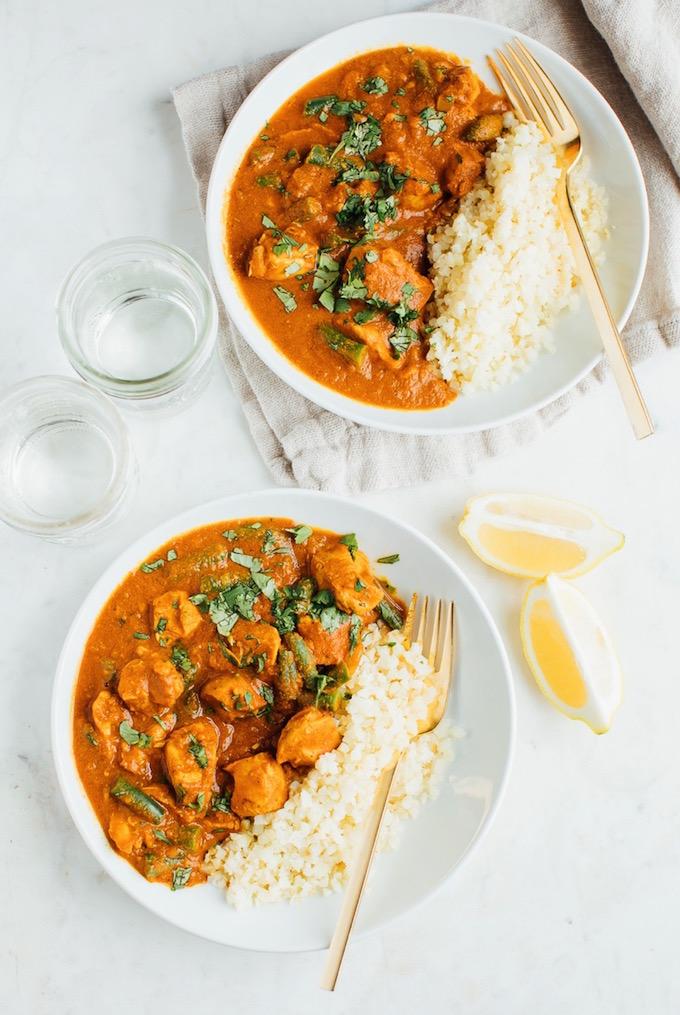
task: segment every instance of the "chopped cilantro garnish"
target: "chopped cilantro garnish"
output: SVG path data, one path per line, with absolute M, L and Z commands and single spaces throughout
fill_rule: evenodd
M 154 562 L 148 563 L 144 563 L 140 566 L 139 570 L 144 573 L 151 573 L 163 567 L 166 561 L 162 558 L 160 558 Z
M 419 120 L 427 133 L 433 136 L 445 131 L 446 127 L 445 115 L 439 112 L 432 107 L 427 107 L 419 112 Z
M 177 867 L 173 870 L 172 877 L 172 881 L 171 890 L 174 891 L 178 890 L 186 886 L 189 882 L 192 871 L 192 867 Z
M 264 536 L 262 544 L 262 552 L 266 555 L 270 555 L 275 550 L 277 545 L 274 533 L 270 530 L 266 530 Z
M 328 119 L 328 115 L 346 116 L 362 111 L 365 106 L 365 102 L 361 100 L 343 100 L 332 94 L 308 100 L 305 104 L 304 111 L 305 116 L 316 115 L 323 124 Z
M 365 263 L 363 259 L 359 258 L 353 262 L 348 271 L 346 282 L 341 287 L 339 292 L 342 297 L 348 299 L 365 299 L 368 293 L 364 280 Z
M 283 286 L 275 286 L 272 291 L 282 303 L 286 313 L 291 313 L 297 309 L 297 303 L 293 294 Z
M 392 564 L 397 562 L 401 559 L 399 553 L 394 553 L 396 554 L 387 555 L 377 559 L 377 563 L 384 564 Z
M 339 541 L 348 548 L 350 555 L 354 560 L 358 548 L 358 544 L 356 536 L 354 533 L 349 533 L 341 536 Z
M 256 570 L 260 571 L 262 568 L 261 564 L 257 559 L 250 555 L 244 553 L 237 548 L 230 552 L 229 556 L 232 561 L 250 570 Z
M 313 529 L 309 525 L 302 524 L 290 529 L 285 530 L 294 535 L 294 540 L 296 544 L 301 544 L 306 542 L 313 533 Z
M 231 794 L 226 791 L 222 795 L 215 797 L 213 800 L 211 809 L 217 811 L 228 813 L 231 811 Z
M 264 213 L 261 218 L 262 225 L 271 232 L 278 242 L 272 246 L 274 254 L 278 255 L 290 252 L 293 247 L 301 248 L 301 243 L 278 228 L 272 220 Z
M 178 643 L 172 647 L 170 660 L 175 667 L 187 677 L 191 677 L 195 674 L 197 667 L 192 661 L 185 647 Z
M 252 580 L 263 595 L 271 601 L 274 597 L 276 590 L 276 586 L 272 578 L 260 572 L 252 572 L 251 575 Z
M 400 613 L 392 605 L 386 597 L 378 605 L 378 611 L 382 620 L 385 622 L 390 629 L 400 629 L 403 625 L 403 619 Z
M 363 90 L 372 95 L 382 95 L 388 92 L 388 86 L 384 79 L 380 76 L 374 76 L 363 83 Z
M 170 549 L 167 554 L 167 562 L 171 562 L 177 559 L 177 553 L 175 549 Z
M 350 122 L 335 150 L 334 155 L 343 148 L 347 154 L 356 154 L 365 159 L 374 150 L 382 144 L 382 135 L 379 121 L 373 116 L 368 115 L 364 119 Z
M 139 746 L 143 748 L 147 748 L 151 746 L 151 739 L 149 735 L 134 729 L 128 721 L 125 720 L 119 724 L 119 733 L 122 739 L 130 746 Z
M 327 251 L 322 251 L 319 255 L 318 263 L 314 275 L 312 284 L 314 292 L 319 293 L 319 301 L 329 312 L 333 312 L 335 303 L 332 291 L 338 280 L 340 269 L 339 262 L 332 257 Z
M 150 635 L 146 633 L 138 631 L 133 632 L 133 637 L 138 640 L 149 640 Z
M 361 618 L 357 615 L 353 614 L 350 622 L 349 643 L 350 651 L 353 651 L 357 646 L 362 624 Z
M 208 759 L 206 750 L 203 744 L 192 734 L 189 735 L 189 741 L 188 750 L 195 760 L 197 765 L 202 769 L 206 768 L 208 764 Z

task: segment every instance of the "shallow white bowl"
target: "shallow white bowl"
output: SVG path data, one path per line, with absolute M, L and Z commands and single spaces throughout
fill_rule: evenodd
M 606 247 L 607 262 L 602 270 L 604 286 L 620 328 L 627 321 L 640 288 L 646 262 L 649 230 L 647 200 L 642 176 L 632 145 L 611 107 L 585 77 L 552 50 L 503 26 L 454 15 L 422 12 L 380 18 L 348 26 L 319 39 L 292 54 L 272 70 L 245 100 L 230 124 L 215 159 L 208 192 L 206 215 L 207 241 L 213 273 L 225 306 L 237 328 L 260 358 L 286 383 L 315 403 L 343 417 L 384 430 L 429 434 L 475 431 L 507 423 L 549 403 L 582 379 L 602 357 L 601 344 L 584 299 L 580 308 L 563 316 L 556 330 L 557 352 L 540 356 L 533 368 L 512 384 L 491 393 L 467 394 L 442 409 L 416 411 L 381 408 L 353 400 L 313 380 L 288 360 L 266 336 L 244 302 L 237 280 L 223 258 L 223 200 L 244 154 L 269 117 L 296 91 L 320 74 L 360 52 L 402 44 L 436 47 L 470 61 L 477 74 L 497 90 L 497 85 L 486 63 L 486 57 L 515 35 L 526 40 L 568 100 L 581 126 L 584 151 L 590 160 L 592 177 L 604 186 L 609 194 L 611 237 Z
M 243 911 L 232 910 L 219 887 L 209 884 L 173 893 L 163 886 L 148 882 L 112 850 L 82 787 L 72 752 L 72 709 L 73 691 L 85 642 L 104 603 L 127 573 L 173 535 L 210 522 L 259 515 L 285 516 L 340 532 L 356 532 L 361 546 L 372 558 L 399 551 L 401 561 L 388 569 L 390 578 L 406 598 L 414 591 L 452 598 L 456 601 L 459 645 L 455 692 L 450 703 L 450 716 L 466 733 L 447 772 L 439 797 L 426 805 L 414 821 L 407 823 L 399 850 L 379 857 L 358 921 L 358 932 L 375 928 L 423 900 L 450 876 L 488 827 L 499 802 L 508 773 L 514 735 L 514 697 L 507 657 L 494 623 L 472 586 L 453 562 L 435 544 L 409 526 L 347 500 L 305 490 L 270 490 L 224 498 L 195 508 L 160 525 L 131 546 L 105 572 L 87 596 L 69 631 L 58 664 L 52 699 L 52 744 L 57 775 L 67 806 L 82 837 L 102 866 L 126 892 L 153 912 L 183 929 L 218 942 L 248 949 L 268 951 L 300 951 L 327 947 L 339 908 L 339 896 L 315 898 L 298 903 L 269 905 Z

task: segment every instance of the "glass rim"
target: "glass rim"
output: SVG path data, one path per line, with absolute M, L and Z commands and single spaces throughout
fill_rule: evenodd
M 56 309 L 58 332 L 62 347 L 71 365 L 82 378 L 107 395 L 130 400 L 167 394 L 179 387 L 191 368 L 208 360 L 212 352 L 217 330 L 217 307 L 214 293 L 206 274 L 194 258 L 179 247 L 145 236 L 129 236 L 107 241 L 92 249 L 71 268 L 61 286 L 56 299 Z M 77 297 L 79 288 L 93 268 L 115 253 L 147 251 L 179 263 L 199 292 L 204 312 L 204 319 L 200 328 L 196 327 L 196 343 L 185 357 L 168 370 L 145 378 L 137 379 L 120 378 L 110 373 L 96 369 L 83 354 L 70 318 L 70 306 Z
M 37 391 L 49 387 L 79 393 L 99 404 L 111 425 L 117 443 L 113 450 L 113 468 L 108 484 L 94 505 L 87 510 L 65 519 L 46 521 L 27 518 L 7 509 L 0 499 L 0 519 L 16 530 L 39 536 L 59 538 L 87 532 L 105 524 L 123 502 L 133 478 L 136 465 L 130 433 L 120 413 L 111 399 L 103 392 L 79 379 L 58 375 L 45 374 L 31 377 L 0 390 L 0 411 L 32 389 Z

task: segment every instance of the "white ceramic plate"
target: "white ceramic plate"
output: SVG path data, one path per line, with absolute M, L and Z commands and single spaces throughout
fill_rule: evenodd
M 601 344 L 584 300 L 579 309 L 563 316 L 556 330 L 557 352 L 540 356 L 534 367 L 512 384 L 492 393 L 466 394 L 442 409 L 415 411 L 381 408 L 353 400 L 311 379 L 286 358 L 266 336 L 243 300 L 237 280 L 224 259 L 222 218 L 224 198 L 244 154 L 269 117 L 294 93 L 318 75 L 360 52 L 402 44 L 437 47 L 470 61 L 476 73 L 497 91 L 497 85 L 486 63 L 486 56 L 517 34 L 500 25 L 452 15 L 428 12 L 389 16 L 352 25 L 323 37 L 293 53 L 266 76 L 240 107 L 223 139 L 213 167 L 208 194 L 206 218 L 207 241 L 214 276 L 231 319 L 259 357 L 285 382 L 315 403 L 343 417 L 384 430 L 430 434 L 475 431 L 507 423 L 554 400 L 584 377 L 602 357 Z M 634 150 L 619 120 L 600 93 L 578 71 L 546 46 L 520 35 L 530 45 L 572 107 L 582 129 L 584 151 L 590 160 L 592 177 L 606 187 L 610 202 L 611 237 L 606 247 L 607 261 L 602 270 L 605 289 L 620 327 L 627 321 L 642 283 L 648 248 L 648 210 L 644 183 Z
M 433 543 L 410 527 L 350 501 L 303 490 L 270 490 L 224 498 L 193 509 L 162 524 L 131 546 L 109 567 L 85 599 L 66 638 L 58 664 L 52 703 L 52 733 L 53 753 L 60 786 L 73 819 L 88 847 L 113 879 L 136 900 L 161 917 L 192 933 L 232 946 L 262 951 L 299 951 L 327 947 L 339 907 L 339 896 L 316 898 L 293 904 L 274 904 L 237 912 L 228 905 L 221 890 L 210 883 L 176 893 L 147 881 L 111 849 L 80 782 L 72 752 L 72 696 L 84 645 L 103 604 L 127 573 L 173 535 L 213 521 L 260 515 L 285 516 L 340 532 L 356 531 L 361 546 L 372 558 L 398 551 L 402 560 L 390 569 L 390 577 L 405 597 L 416 591 L 454 598 L 457 608 L 459 647 L 456 689 L 450 707 L 451 716 L 468 734 L 459 744 L 438 798 L 426 805 L 416 820 L 407 824 L 399 851 L 380 856 L 359 918 L 358 931 L 373 929 L 421 901 L 451 875 L 489 824 L 498 804 L 508 772 L 514 734 L 514 700 L 508 661 L 497 631 L 482 601 L 456 565 Z

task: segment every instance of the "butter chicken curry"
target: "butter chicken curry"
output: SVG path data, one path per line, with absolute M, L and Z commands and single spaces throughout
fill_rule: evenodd
M 426 307 L 433 290 L 427 275 L 426 237 L 442 217 L 449 218 L 484 170 L 484 153 L 501 132 L 506 99 L 489 91 L 472 70 L 451 55 L 429 49 L 398 47 L 361 55 L 320 76 L 288 100 L 262 129 L 237 171 L 225 208 L 225 254 L 240 283 L 244 299 L 267 335 L 296 366 L 318 381 L 349 396 L 375 405 L 412 409 L 436 408 L 450 402 L 455 395 L 427 357 Z
M 207 848 L 240 828 L 241 819 L 276 810 L 287 802 L 289 781 L 301 778 L 321 755 L 337 747 L 342 737 L 334 714 L 342 707 L 346 683 L 362 652 L 362 627 L 376 620 L 392 629 L 402 626 L 403 608 L 376 579 L 353 534 L 339 535 L 282 519 L 266 518 L 206 526 L 180 535 L 127 577 L 104 606 L 86 645 L 74 698 L 74 753 L 84 788 L 114 848 L 148 879 L 179 888 L 206 880 L 200 868 Z

